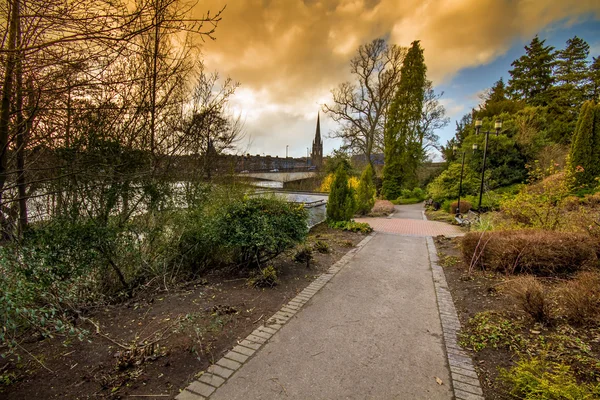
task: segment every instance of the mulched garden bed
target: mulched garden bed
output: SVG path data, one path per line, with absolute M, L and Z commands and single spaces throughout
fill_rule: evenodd
M 149 290 L 122 304 L 102 306 L 79 324 L 91 332 L 84 340 L 58 338 L 25 343 L 20 359 L 15 356 L 0 361 L 0 396 L 4 399 L 75 399 L 98 398 L 120 399 L 129 397 L 148 398 L 172 398 L 197 374 L 219 358 L 262 323 L 364 238 L 363 234 L 330 229 L 324 223 L 311 229 L 308 245 L 318 240 L 328 244 L 331 252 L 323 254 L 315 251 L 310 267 L 293 261 L 294 250 L 282 255 L 271 262 L 278 272 L 278 284 L 271 288 L 252 288 L 247 285 L 248 272 L 216 271 L 190 282 L 158 292 Z
M 476 270 L 468 272 L 469 265 L 462 261 L 459 245 L 461 238 L 436 237 L 435 241 L 438 254 L 463 328 L 461 341 L 470 343 L 472 348 L 468 349 L 478 372 L 486 400 L 499 400 L 514 399 L 510 394 L 508 385 L 498 378 L 502 369 L 507 370 L 514 366 L 519 360 L 542 356 L 554 362 L 560 362 L 568 366 L 577 373 L 579 382 L 597 382 L 600 369 L 600 331 L 597 327 L 573 328 L 561 321 L 546 325 L 535 323 L 519 306 L 516 300 L 503 291 L 503 285 L 516 277 L 495 273 Z M 468 321 L 478 314 L 491 322 L 482 324 L 486 329 L 476 332 Z M 473 350 L 474 344 L 481 345 L 481 349 Z M 548 280 L 545 284 L 551 286 L 553 280 Z M 503 322 L 498 323 L 496 317 Z

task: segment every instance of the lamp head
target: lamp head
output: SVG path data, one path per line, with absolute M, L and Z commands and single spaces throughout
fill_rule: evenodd
M 498 130 L 502 129 L 503 124 L 502 120 L 499 119 L 495 121 L 495 129 Z
M 476 128 L 480 128 L 482 126 L 482 122 L 483 122 L 481 118 L 477 118 L 475 122 L 475 126 Z
M 478 150 L 478 144 L 476 143 L 475 142 L 472 146 L 472 148 L 474 151 Z

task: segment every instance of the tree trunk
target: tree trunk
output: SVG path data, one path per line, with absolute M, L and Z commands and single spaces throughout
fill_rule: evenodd
M 25 140 L 26 128 L 23 116 L 23 70 L 22 66 L 24 55 L 20 50 L 16 58 L 16 85 L 15 89 L 16 97 L 16 127 L 17 131 L 16 138 L 17 183 L 18 193 L 19 218 L 18 225 L 18 234 L 20 237 L 27 227 L 28 222 L 27 207 L 26 178 L 25 180 Z M 16 32 L 18 47 L 21 48 L 21 38 L 20 21 L 17 21 Z
M 12 7 L 10 17 L 4 79 L 2 91 L 2 98 L 0 106 L 0 205 L 4 199 L 3 192 L 7 177 L 9 134 L 10 112 L 12 96 L 14 75 L 16 63 L 16 56 L 15 52 L 16 46 L 17 29 L 19 16 L 19 0 L 8 0 L 9 7 Z M 0 212 L 0 222 L 2 230 L 2 237 L 7 240 L 10 236 L 8 229 L 9 222 L 4 212 Z

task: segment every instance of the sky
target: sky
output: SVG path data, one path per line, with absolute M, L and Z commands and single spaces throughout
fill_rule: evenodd
M 507 81 L 511 62 L 525 53 L 523 48 L 536 34 L 557 48 L 563 48 L 567 39 L 576 35 L 587 41 L 591 47 L 591 57 L 600 55 L 600 0 L 204 0 L 197 3 L 195 11 L 201 14 L 209 10 L 213 13 L 226 6 L 215 34 L 215 40 L 204 43 L 202 49 L 204 61 L 208 69 L 232 78 L 241 84 L 230 104 L 231 113 L 241 114 L 244 124 L 245 138 L 239 145 L 239 152 L 285 156 L 287 146 L 289 157 L 304 157 L 314 138 L 317 115 L 323 103 L 331 103 L 331 89 L 343 82 L 352 80 L 349 63 L 359 46 L 383 36 L 391 43 L 407 47 L 415 40 L 420 40 L 424 49 L 429 79 L 433 81 L 435 90 L 444 93 L 442 101 L 451 120 L 447 127 L 437 132 L 443 145 L 454 133 L 455 122 L 479 103 L 479 94 L 502 76 Z M 338 125 L 321 112 L 321 130 L 324 142 L 324 153 L 328 154 L 341 145 L 340 140 L 328 138 L 328 133 L 334 131 Z

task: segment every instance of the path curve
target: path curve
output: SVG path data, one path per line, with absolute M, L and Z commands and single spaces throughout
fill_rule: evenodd
M 459 227 L 441 222 L 435 221 L 429 221 L 423 218 L 423 212 L 424 208 L 422 203 L 419 204 L 395 206 L 395 212 L 391 216 L 379 218 L 357 218 L 356 221 L 368 223 L 376 232 L 388 233 L 411 236 L 418 236 L 422 237 L 443 235 L 450 237 L 462 236 L 464 233 Z

